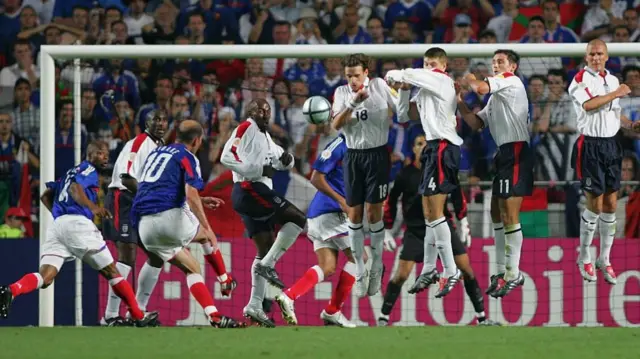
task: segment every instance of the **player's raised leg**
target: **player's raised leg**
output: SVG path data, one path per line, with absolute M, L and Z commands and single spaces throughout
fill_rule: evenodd
M 58 270 L 64 262 L 64 258 L 56 257 L 55 259 L 56 265 L 44 264 L 40 265 L 39 272 L 26 274 L 22 278 L 8 286 L 0 286 L 0 318 L 4 319 L 8 318 L 13 300 L 18 296 L 30 293 L 38 289 L 45 288 L 50 285 L 58 274 Z
M 220 284 L 220 290 L 222 295 L 227 297 L 230 296 L 232 291 L 237 287 L 237 283 L 230 273 L 227 273 L 225 262 L 219 247 L 208 241 L 202 243 L 202 247 L 206 261 L 212 268 L 217 277 L 217 279 Z

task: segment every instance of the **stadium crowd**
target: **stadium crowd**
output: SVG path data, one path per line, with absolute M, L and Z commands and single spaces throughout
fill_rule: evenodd
M 598 37 L 608 42 L 640 42 L 640 0 L 561 1 L 547 0 L 382 0 L 307 0 L 5 0 L 0 20 L 0 213 L 0 238 L 33 235 L 30 220 L 37 211 L 40 140 L 39 46 L 62 44 L 302 44 L 515 43 L 584 42 Z M 146 115 L 160 107 L 168 109 L 172 128 L 183 119 L 195 119 L 205 126 L 208 138 L 198 155 L 205 180 L 227 179 L 231 176 L 220 163 L 220 151 L 234 129 L 245 117 L 245 107 L 251 99 L 266 98 L 272 109 L 271 135 L 297 157 L 294 174 L 275 178 L 275 189 L 286 193 L 293 176 L 305 190 L 304 180 L 320 150 L 337 134 L 329 128 L 310 127 L 302 115 L 302 104 L 310 94 L 331 98 L 335 88 L 345 82 L 339 59 L 251 59 L 246 60 L 154 59 L 99 60 L 82 63 L 82 135 L 83 149 L 90 138 L 108 141 L 113 163 L 124 143 L 144 129 Z M 576 138 L 576 116 L 566 88 L 574 75 L 583 65 L 581 58 L 522 58 L 519 71 L 529 90 L 531 139 L 538 156 L 535 179 L 553 182 L 575 179 L 570 163 L 571 149 Z M 73 166 L 73 65 L 69 62 L 56 62 L 56 178 Z M 491 177 L 495 145 L 487 129 L 474 133 L 460 120 L 459 132 L 464 139 L 461 172 L 471 185 Z M 640 59 L 635 57 L 611 57 L 607 68 L 631 88 L 631 95 L 621 100 L 624 115 L 634 121 L 640 120 Z M 411 162 L 411 143 L 419 122 L 401 125 L 390 118 L 389 146 L 394 164 L 390 182 L 403 165 Z M 640 135 L 622 130 L 618 135 L 626 153 L 621 176 L 626 181 L 639 179 Z M 491 74 L 491 58 L 450 58 L 448 69 L 454 79 L 471 72 L 481 79 Z M 640 196 L 637 186 L 622 186 L 621 195 L 627 199 L 627 237 L 640 238 Z M 579 203 L 580 193 L 571 185 L 540 189 L 543 203 Z M 391 69 L 421 66 L 421 59 L 386 59 L 371 64 L 373 76 L 382 76 Z M 489 98 L 470 93 L 465 96 L 469 107 L 479 111 Z M 482 194 L 471 186 L 472 201 L 482 201 Z M 166 140 L 170 142 L 176 131 L 171 130 Z M 567 236 L 577 236 L 574 230 L 568 230 Z

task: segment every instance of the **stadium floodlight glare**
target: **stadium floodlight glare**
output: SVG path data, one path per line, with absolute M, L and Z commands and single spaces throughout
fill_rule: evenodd
M 450 57 L 490 58 L 497 49 L 510 49 L 518 52 L 521 57 L 583 57 L 586 49 L 586 43 L 570 44 L 444 44 L 440 45 L 420 44 L 354 45 L 65 45 L 59 46 L 45 45 L 41 47 L 41 76 L 40 80 L 41 100 L 41 122 L 40 135 L 41 139 L 40 194 L 46 190 L 46 182 L 55 180 L 55 68 L 54 59 L 77 60 L 75 59 L 156 58 L 187 59 L 191 58 L 212 59 L 285 58 L 321 58 L 340 57 L 352 53 L 363 53 L 378 58 L 421 58 L 429 47 L 437 46 L 443 48 Z M 39 325 L 45 327 L 54 326 L 54 294 L 53 285 L 45 289 L 41 289 L 39 295 Z M 634 43 L 614 43 L 608 45 L 610 56 L 640 56 L 640 47 Z M 40 220 L 39 224 L 40 242 L 43 243 L 48 229 L 52 222 L 52 217 L 44 206 L 40 206 Z M 81 288 L 76 288 L 76 314 L 82 317 L 82 307 Z M 76 150 L 79 154 L 80 127 L 75 125 Z M 75 93 L 77 122 L 79 116 L 79 93 Z M 79 81 L 79 66 L 76 60 L 75 83 Z M 82 325 L 81 318 L 76 318 L 76 325 Z M 78 271 L 77 275 L 81 275 L 81 266 L 75 265 Z M 77 277 L 77 283 L 81 283 L 81 277 Z M 75 86 L 74 90 L 78 92 L 79 86 Z

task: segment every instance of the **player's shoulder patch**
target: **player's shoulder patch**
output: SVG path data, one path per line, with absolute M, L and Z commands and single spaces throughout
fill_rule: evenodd
M 339 136 L 331 142 L 325 149 L 321 154 L 320 158 L 323 160 L 326 160 L 330 158 L 333 153 L 333 151 L 341 145 L 344 141 L 343 136 Z
M 95 171 L 95 167 L 92 165 L 88 164 L 86 168 L 81 172 L 81 175 L 86 176 L 88 176 Z

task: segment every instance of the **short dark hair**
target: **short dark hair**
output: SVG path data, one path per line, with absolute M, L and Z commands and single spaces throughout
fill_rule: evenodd
M 538 74 L 534 74 L 529 77 L 529 83 L 530 83 L 535 80 L 539 80 L 545 84 L 547 83 L 547 78 L 546 80 L 545 76 Z
M 437 47 L 431 47 L 425 52 L 424 56 L 425 58 L 442 59 L 446 61 L 447 59 L 447 54 L 445 50 L 441 48 Z
M 99 140 L 95 140 L 90 142 L 87 146 L 87 150 L 86 151 L 87 155 L 88 155 L 96 151 L 103 149 L 108 149 L 108 146 L 106 142 Z
M 163 74 L 159 74 L 155 81 L 156 85 L 161 81 L 167 80 L 166 81 L 172 82 L 172 78 L 167 75 Z
M 275 21 L 273 26 L 275 27 L 278 26 L 285 26 L 290 27 L 291 25 L 288 21 L 282 20 L 279 20 Z
M 187 143 L 191 143 L 196 139 L 202 137 L 204 133 L 202 126 L 200 123 L 195 122 L 193 126 L 183 126 L 179 125 L 176 131 L 176 137 L 179 142 L 189 144 Z
M 530 24 L 535 21 L 541 22 L 546 29 L 546 25 L 543 17 L 539 15 L 537 15 L 530 18 L 528 24 Z
M 201 18 L 203 22 L 205 21 L 205 17 L 202 11 L 198 10 L 193 10 L 193 11 L 189 13 L 187 19 L 187 23 L 189 22 L 191 18 L 195 16 L 199 16 Z
M 543 7 L 544 7 L 544 5 L 548 3 L 552 3 L 555 4 L 557 9 L 559 9 L 560 6 L 558 2 L 556 1 L 558 0 L 543 0 L 540 5 Z
M 517 67 L 519 67 L 519 63 L 520 57 L 515 51 L 508 49 L 499 49 L 494 52 L 494 56 L 500 54 L 502 54 L 506 56 L 509 61 L 510 62 L 517 65 Z
M 630 72 L 636 72 L 640 73 L 640 67 L 633 65 L 626 65 L 622 70 L 622 77 L 623 81 L 626 81 L 627 77 Z
M 548 72 L 547 76 L 554 76 L 562 78 L 563 81 L 567 81 L 567 76 L 566 72 L 562 69 L 550 69 Z
M 497 38 L 496 32 L 490 29 L 486 29 L 482 31 L 481 31 L 478 37 L 478 39 L 482 39 L 491 37 L 493 38 Z
M 615 33 L 618 29 L 622 29 L 626 30 L 628 34 L 631 34 L 631 32 L 629 28 L 625 25 L 622 25 L 622 24 L 614 27 L 612 33 L 615 34 Z
M 367 70 L 369 67 L 370 57 L 362 53 L 352 54 L 348 55 L 342 59 L 342 67 L 351 67 L 362 66 L 363 70 Z
M 30 81 L 22 77 L 17 79 L 14 85 L 14 89 L 18 87 L 19 85 L 26 84 L 31 90 L 31 85 Z
M 16 47 L 20 45 L 25 45 L 31 47 L 31 43 L 28 40 L 24 39 L 17 39 L 13 44 L 13 49 L 15 52 Z

